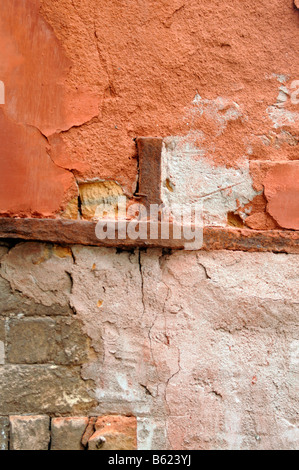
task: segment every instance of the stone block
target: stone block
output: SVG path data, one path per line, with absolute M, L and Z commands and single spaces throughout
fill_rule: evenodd
M 9 430 L 9 419 L 6 417 L 0 417 L 0 451 L 8 450 Z
M 17 413 L 22 414 L 34 413 L 85 414 L 90 408 L 96 404 L 89 394 L 87 388 L 90 387 L 90 383 L 81 379 L 80 372 L 80 367 L 75 367 L 71 368 L 62 366 L 40 365 L 6 365 L 0 368 L 0 414 L 4 415 Z
M 95 427 L 96 431 L 93 436 L 89 439 L 88 446 L 89 450 L 137 450 L 137 421 L 135 417 L 117 416 L 104 416 L 97 419 Z
M 82 364 L 88 360 L 89 342 L 87 335 L 83 333 L 81 324 L 78 319 L 66 318 L 52 319 L 54 318 L 24 318 L 10 320 L 9 324 L 8 351 L 8 362 L 18 364 L 36 364 L 51 363 L 64 365 L 71 364 Z
M 9 282 L 0 276 L 0 316 L 16 315 L 35 316 L 61 316 L 72 315 L 73 312 L 69 305 L 61 305 L 57 303 L 47 306 L 27 297 L 12 289 Z
M 39 243 L 19 243 L 6 254 L 1 260 L 0 275 L 9 282 L 9 284 L 12 289 L 21 293 L 23 298 L 27 298 L 36 303 L 48 307 L 54 307 L 58 305 L 63 308 L 69 306 L 69 296 L 72 286 L 72 282 L 69 273 L 73 263 L 71 250 L 49 244 Z M 7 292 L 7 284 L 5 289 L 9 297 L 12 291 Z
M 48 450 L 50 441 L 50 418 L 47 416 L 10 416 L 10 450 L 15 450 L 19 451 L 24 450 L 41 450 L 45 451 Z
M 8 363 L 25 364 L 48 363 L 54 358 L 56 346 L 55 339 L 55 321 L 48 318 L 44 318 L 40 319 L 18 319 L 9 321 L 8 354 Z
M 88 361 L 90 348 L 89 343 L 90 341 L 88 336 L 82 331 L 82 324 L 77 317 L 73 318 L 60 318 L 56 320 L 55 333 L 56 331 L 56 349 L 54 361 L 57 364 L 72 364 L 77 365 L 82 364 Z
M 68 418 L 56 418 L 52 419 L 51 432 L 51 450 L 84 450 L 84 446 L 83 446 L 81 441 L 89 422 L 89 418 L 83 417 L 72 417 Z

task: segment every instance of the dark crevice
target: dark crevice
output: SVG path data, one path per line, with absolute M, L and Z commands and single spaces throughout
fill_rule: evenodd
M 139 385 L 145 390 L 146 395 L 153 396 L 151 392 L 147 387 L 148 386 L 146 386 L 142 384 Z
M 78 211 L 80 218 L 83 218 L 82 205 L 82 200 L 80 195 L 79 186 L 78 188 L 78 192 L 79 190 L 78 197 Z
M 48 451 L 52 450 L 51 449 L 52 441 L 52 421 L 50 417 L 49 422 L 49 440 Z

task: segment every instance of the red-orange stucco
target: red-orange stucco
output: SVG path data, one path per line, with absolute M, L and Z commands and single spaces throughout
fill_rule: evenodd
M 117 180 L 129 196 L 136 188 L 137 168 L 135 138 L 141 135 L 166 136 L 173 135 L 188 136 L 191 131 L 203 131 L 208 138 L 208 147 L 213 149 L 208 157 L 214 165 L 233 166 L 244 155 L 255 162 L 264 161 L 285 162 L 298 160 L 298 120 L 290 120 L 276 128 L 266 110 L 276 103 L 280 77 L 284 76 L 284 83 L 288 87 L 298 78 L 299 13 L 293 0 L 262 0 L 257 2 L 233 0 L 140 0 L 136 2 L 121 0 L 110 2 L 99 0 L 3 0 L 0 16 L 0 45 L 2 53 L 0 77 L 6 88 L 6 103 L 0 107 L 1 131 L 0 215 L 55 217 L 77 193 L 76 181 Z M 192 101 L 197 93 L 209 101 L 221 96 L 239 105 L 244 117 L 229 124 L 220 136 L 212 116 L 192 115 Z M 298 107 L 288 99 L 284 109 L 298 114 Z M 266 223 L 259 228 L 269 228 L 269 214 Z

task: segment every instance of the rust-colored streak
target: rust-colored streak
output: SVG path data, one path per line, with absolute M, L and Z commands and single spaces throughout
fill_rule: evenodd
M 139 164 L 139 184 L 137 196 L 140 195 L 142 201 L 148 210 L 151 204 L 156 204 L 160 205 L 162 203 L 161 196 L 161 171 L 162 145 L 163 139 L 154 137 L 139 137 L 137 141 Z
M 153 247 L 174 249 L 175 250 L 182 250 L 185 246 L 185 240 L 176 240 L 171 237 L 168 241 L 160 238 L 156 240 L 146 239 L 148 240 L 133 240 L 129 238 L 122 240 L 114 239 L 99 240 L 95 235 L 96 222 L 53 219 L 22 219 L 0 218 L 0 238 L 5 239 L 40 240 L 38 241 L 65 244 L 78 244 L 96 246 L 131 248 L 148 248 Z M 204 241 L 202 249 L 207 251 L 220 250 L 263 252 L 288 253 L 299 254 L 299 231 L 286 231 L 281 230 L 265 231 L 258 231 L 246 229 L 223 228 L 217 227 L 204 227 Z

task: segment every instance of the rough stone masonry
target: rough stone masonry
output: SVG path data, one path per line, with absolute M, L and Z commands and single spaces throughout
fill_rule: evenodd
M 139 1 L 67 0 L 2 0 L 0 14 L 0 94 L 0 173 L 0 450 L 243 449 L 299 449 L 299 339 L 298 324 L 299 302 L 299 184 L 299 77 L 298 72 L 299 0 L 145 0 Z M 116 202 L 121 195 L 128 210 L 140 203 L 161 202 L 173 216 L 175 207 L 203 203 L 204 249 L 187 252 L 178 244 L 158 241 L 155 245 L 133 242 L 100 247 L 94 228 L 99 212 L 118 217 Z
M 88 417 L 115 416 L 117 438 L 114 443 L 129 442 L 129 448 L 151 449 L 295 449 L 299 446 L 298 414 L 299 333 L 297 320 L 299 305 L 298 289 L 299 273 L 298 255 L 240 252 L 165 252 L 158 250 L 123 251 L 115 249 L 74 246 L 67 248 L 40 243 L 24 243 L 1 245 L 0 298 L 0 331 L 4 352 L 0 373 L 1 448 L 21 446 L 31 437 L 39 436 L 38 448 L 49 446 L 49 417 L 52 422 L 52 445 L 54 449 L 67 435 L 61 426 L 71 426 L 75 439 L 64 448 L 84 449 L 81 439 L 88 424 Z M 136 418 L 135 431 L 122 419 L 127 416 Z M 91 430 L 84 442 L 86 448 L 97 429 L 91 423 Z M 105 439 L 100 432 L 99 451 Z M 44 426 L 44 433 L 38 432 L 39 426 Z M 30 425 L 21 424 L 25 418 Z

